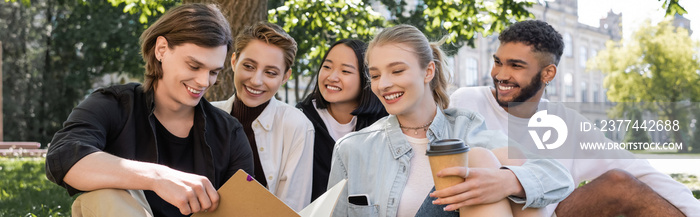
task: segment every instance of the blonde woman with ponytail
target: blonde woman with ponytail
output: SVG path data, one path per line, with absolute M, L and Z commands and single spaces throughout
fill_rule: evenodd
M 449 99 L 446 89 L 447 83 L 444 56 L 437 43 L 431 43 L 415 26 L 400 25 L 383 30 L 369 44 L 366 59 L 372 90 L 390 115 L 359 131 L 350 133 L 337 141 L 332 160 L 329 187 L 344 179 L 349 180 L 334 209 L 334 216 L 455 216 L 460 214 L 453 211 L 465 206 L 468 210 L 461 216 L 506 216 L 537 215 L 537 209 L 522 209 L 532 207 L 540 207 L 560 201 L 574 189 L 569 173 L 560 164 L 552 160 L 528 160 L 506 159 L 508 139 L 498 131 L 487 131 L 482 116 L 467 110 L 448 109 Z M 468 154 L 469 167 L 454 167 L 441 170 L 439 176 L 460 176 L 466 178 L 463 183 L 431 193 L 434 185 L 429 163 L 425 154 L 428 144 L 434 140 L 457 138 L 464 140 L 471 148 Z

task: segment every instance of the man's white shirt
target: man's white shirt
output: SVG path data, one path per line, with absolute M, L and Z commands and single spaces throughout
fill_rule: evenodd
M 667 175 L 661 173 L 654 168 L 644 159 L 635 159 L 629 151 L 619 150 L 612 154 L 613 156 L 602 159 L 580 159 L 572 156 L 567 159 L 556 159 L 568 169 L 576 184 L 586 180 L 591 180 L 612 169 L 620 169 L 625 170 L 650 187 L 688 216 L 700 216 L 700 203 L 692 194 L 688 188 L 672 179 Z M 514 135 L 508 134 L 509 123 L 512 129 L 527 129 L 528 119 L 520 118 L 512 116 L 500 106 L 493 95 L 490 87 L 483 86 L 479 87 L 461 87 L 450 96 L 450 108 L 465 108 L 480 113 L 485 119 L 487 128 L 491 130 L 501 130 L 513 140 L 518 142 L 525 146 L 534 146 L 534 144 L 527 144 L 522 141 L 533 141 L 528 135 Z M 539 110 L 547 109 L 549 114 L 556 114 L 567 123 L 576 123 L 587 120 L 576 111 L 569 109 L 558 103 L 544 103 L 545 108 L 539 108 Z M 586 140 L 609 141 L 602 133 L 598 132 L 583 136 L 569 133 L 568 137 L 573 137 L 574 141 Z M 545 207 L 548 216 L 552 215 L 558 203 Z M 541 102 L 548 102 L 544 98 Z M 592 136 L 598 138 L 590 138 Z

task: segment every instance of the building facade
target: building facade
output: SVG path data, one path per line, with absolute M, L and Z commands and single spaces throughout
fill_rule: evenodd
M 600 71 L 593 71 L 585 69 L 587 61 L 595 57 L 599 51 L 605 48 L 605 43 L 609 40 L 621 40 L 621 14 L 616 14 L 611 11 L 606 17 L 600 20 L 601 25 L 597 27 L 589 26 L 578 22 L 577 0 L 558 0 L 551 2 L 546 2 L 542 4 L 536 4 L 529 10 L 537 20 L 542 20 L 553 26 L 563 37 L 565 44 L 564 53 L 560 61 L 555 79 L 547 86 L 545 97 L 551 101 L 566 102 L 606 102 L 605 91 L 602 83 L 604 76 Z M 476 38 L 475 48 L 464 47 L 459 50 L 458 54 L 454 56 L 454 71 L 453 84 L 460 87 L 465 86 L 481 86 L 485 85 L 492 86 L 493 82 L 490 74 L 493 63 L 492 57 L 499 45 L 498 34 L 489 36 Z

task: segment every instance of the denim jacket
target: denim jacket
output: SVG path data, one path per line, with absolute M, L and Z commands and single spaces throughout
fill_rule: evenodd
M 411 158 L 414 154 L 399 126 L 396 116 L 390 115 L 361 131 L 353 132 L 338 140 L 332 159 L 329 188 L 343 179 L 348 179 L 346 186 L 337 203 L 333 216 L 396 216 L 400 198 L 407 181 Z M 574 184 L 568 171 L 558 162 L 548 159 L 529 159 L 521 166 L 504 166 L 515 174 L 524 189 L 526 197 L 522 199 L 510 197 L 515 203 L 525 203 L 525 207 L 543 207 L 549 204 L 561 201 L 574 190 Z M 427 137 L 431 142 L 439 139 L 458 138 L 463 140 L 472 147 L 482 147 L 491 149 L 508 146 L 508 138 L 499 131 L 487 131 L 482 117 L 474 112 L 462 109 L 448 109 L 443 111 L 439 109 L 428 130 Z M 370 205 L 366 206 L 355 205 L 348 202 L 348 195 L 367 194 L 370 200 Z

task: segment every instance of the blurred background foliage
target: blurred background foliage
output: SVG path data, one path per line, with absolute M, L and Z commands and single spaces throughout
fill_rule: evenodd
M 500 31 L 512 23 L 532 16 L 525 10 L 534 2 L 510 0 L 421 0 L 418 7 L 410 7 L 406 0 L 349 0 L 329 1 L 278 0 L 258 1 L 191 0 L 0 0 L 0 40 L 2 44 L 3 120 L 5 141 L 37 141 L 46 145 L 73 108 L 93 90 L 104 85 L 105 78 L 117 78 L 116 83 L 129 82 L 124 77 L 142 78 L 143 62 L 139 53 L 138 38 L 143 30 L 169 8 L 184 2 L 202 2 L 217 3 L 223 6 L 222 11 L 229 17 L 234 34 L 244 26 L 263 20 L 279 24 L 299 42 L 299 50 L 293 71 L 296 78 L 303 77 L 308 79 L 296 79 L 287 88 L 312 87 L 320 60 L 330 44 L 340 39 L 353 37 L 367 41 L 381 28 L 403 23 L 417 26 L 432 40 L 437 41 L 447 35 L 447 43 L 444 47 L 448 54 L 453 54 L 462 46 L 473 46 L 477 34 L 487 35 Z M 68 216 L 72 200 L 63 189 L 47 180 L 44 174 L 44 158 L 0 158 L 0 216 Z M 232 88 L 231 73 L 229 69 L 219 76 L 219 83 L 206 97 L 211 101 L 229 98 Z M 674 178 L 690 186 L 697 198 L 699 190 L 697 176 L 672 173 Z M 685 10 L 679 5 L 678 0 L 663 0 L 667 15 L 684 14 Z M 291 91 L 300 100 L 309 90 Z M 692 138 L 700 138 L 700 127 L 696 127 Z M 389 17 L 379 16 L 378 10 L 389 13 Z M 686 99 L 697 103 L 700 99 Z M 694 110 L 693 114 L 700 114 L 700 110 Z M 375 9 L 369 5 L 379 5 Z
M 2 72 L 4 137 L 4 141 L 38 141 L 45 145 L 60 127 L 74 106 L 94 88 L 93 84 L 103 76 L 110 73 L 120 73 L 140 77 L 143 70 L 142 61 L 139 54 L 138 37 L 147 24 L 138 22 L 139 14 L 127 14 L 123 12 L 123 6 L 115 7 L 110 3 L 102 1 L 39 0 L 27 3 L 0 1 L 0 38 L 2 42 L 3 56 Z
M 340 0 L 336 1 L 324 0 L 313 1 L 295 0 L 241 1 L 211 0 L 5 0 L 0 2 L 0 40 L 2 44 L 4 141 L 37 141 L 46 145 L 73 108 L 88 94 L 96 88 L 113 83 L 129 82 L 123 75 L 138 80 L 142 78 L 143 62 L 139 53 L 138 37 L 145 28 L 169 8 L 179 4 L 193 2 L 216 3 L 229 18 L 234 35 L 245 26 L 264 20 L 279 24 L 299 42 L 299 49 L 293 70 L 293 78 L 305 78 L 291 80 L 279 94 L 295 94 L 284 98 L 301 99 L 310 91 L 323 54 L 331 43 L 343 38 L 355 38 L 367 40 L 381 28 L 398 24 L 410 24 L 419 28 L 432 40 L 436 41 L 446 36 L 446 44 L 442 47 L 451 55 L 464 45 L 473 45 L 477 34 L 488 35 L 499 31 L 513 23 L 533 16 L 526 10 L 534 1 L 498 0 Z M 229 68 L 219 75 L 218 83 L 205 95 L 209 101 L 221 100 L 230 97 L 233 91 L 232 72 Z M 668 13 L 685 12 L 676 0 L 662 0 Z M 378 11 L 390 14 L 382 17 Z
M 7 1 L 0 1 L 0 38 L 3 48 L 3 87 L 4 141 L 37 141 L 46 145 L 70 112 L 86 95 L 101 85 L 100 81 L 112 74 L 125 74 L 140 79 L 143 72 L 143 64 L 139 52 L 138 37 L 146 27 L 167 9 L 183 2 L 170 0 L 35 0 Z M 449 45 L 454 49 L 466 44 L 472 44 L 477 33 L 489 34 L 494 31 L 499 31 L 510 23 L 530 17 L 525 8 L 533 3 L 523 1 L 501 0 L 490 2 L 472 0 L 424 1 L 425 6 L 410 8 L 406 6 L 406 1 L 380 0 L 391 14 L 391 18 L 387 21 L 370 7 L 372 0 L 309 1 L 299 0 L 279 0 L 261 1 L 241 6 L 249 1 L 197 0 L 184 0 L 188 2 L 219 3 L 232 24 L 234 35 L 243 27 L 264 19 L 284 27 L 300 44 L 293 72 L 294 78 L 301 76 L 313 77 L 329 44 L 339 39 L 352 37 L 367 40 L 382 27 L 405 23 L 412 24 L 422 29 L 431 39 L 438 40 L 444 35 L 449 35 Z M 229 69 L 220 75 L 218 84 L 206 94 L 209 101 L 221 100 L 230 97 L 232 93 L 232 73 Z M 308 90 L 290 91 L 298 100 L 307 94 Z M 302 79 L 295 79 L 294 88 L 312 86 L 312 78 L 307 85 L 299 84 Z
M 631 37 L 617 42 L 609 41 L 604 49 L 599 52 L 596 58 L 590 61 L 589 68 L 603 72 L 606 76 L 604 80 L 604 86 L 607 90 L 607 97 L 614 102 L 626 102 L 616 104 L 618 114 L 627 113 L 629 119 L 638 120 L 642 118 L 642 112 L 649 112 L 657 115 L 663 120 L 678 120 L 680 126 L 697 126 L 693 129 L 686 127 L 671 132 L 671 141 L 678 143 L 685 144 L 680 152 L 689 152 L 690 148 L 695 152 L 700 152 L 700 137 L 689 137 L 688 135 L 700 133 L 699 125 L 691 121 L 699 119 L 700 104 L 690 102 L 700 102 L 700 60 L 696 54 L 700 49 L 700 43 L 691 39 L 686 29 L 674 27 L 669 19 L 653 26 L 648 20 L 633 33 Z M 645 131 L 634 131 L 626 137 L 639 142 L 649 141 Z

